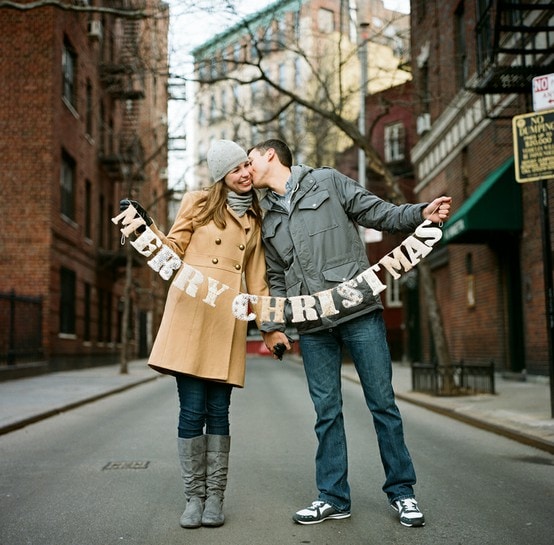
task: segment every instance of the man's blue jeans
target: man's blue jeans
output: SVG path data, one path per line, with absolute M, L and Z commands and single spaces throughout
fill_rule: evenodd
M 178 429 L 178 438 L 193 438 L 203 434 L 220 435 L 229 435 L 229 410 L 232 388 L 229 384 L 206 380 L 182 374 L 178 374 L 176 378 L 180 407 Z
M 309 390 L 316 413 L 315 429 L 318 440 L 316 459 L 316 480 L 320 498 L 340 510 L 349 510 L 351 505 L 348 475 L 347 446 L 342 408 L 341 375 L 341 346 L 347 346 L 359 376 L 367 406 L 371 412 L 377 436 L 380 454 L 386 477 L 383 489 L 391 503 L 396 500 L 414 496 L 413 487 L 416 481 L 412 460 L 405 444 L 401 417 L 396 403 L 392 386 L 392 368 L 382 311 L 375 311 L 327 330 L 300 336 L 300 344 Z

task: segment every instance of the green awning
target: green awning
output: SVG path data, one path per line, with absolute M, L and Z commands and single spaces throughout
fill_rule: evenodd
M 445 224 L 442 243 L 486 243 L 497 235 L 521 232 L 522 225 L 521 184 L 516 182 L 514 172 L 514 161 L 512 157 L 496 170 L 491 173 Z

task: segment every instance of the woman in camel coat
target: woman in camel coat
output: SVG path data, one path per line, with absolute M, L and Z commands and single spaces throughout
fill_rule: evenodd
M 244 387 L 247 321 L 235 319 L 231 311 L 233 298 L 240 292 L 268 295 L 264 254 L 260 241 L 259 210 L 252 209 L 240 218 L 230 207 L 224 210 L 226 226 L 223 230 L 212 222 L 201 226 L 196 223 L 206 191 L 199 191 L 185 194 L 176 220 L 167 237 L 152 225 L 151 229 L 184 260 L 185 264 L 177 274 L 169 290 L 163 317 L 149 360 L 149 365 L 156 370 L 165 373 L 184 373 L 207 379 L 221 381 L 240 387 Z M 204 302 L 208 292 L 208 277 L 217 280 L 219 289 L 224 284 L 230 288 L 217 297 L 213 306 Z M 185 291 L 190 284 L 189 280 L 194 273 L 187 265 L 200 272 L 204 276 L 194 297 Z
M 140 205 L 133 201 L 134 207 L 160 239 L 184 261 L 170 286 L 162 321 L 149 360 L 149 365 L 158 372 L 175 375 L 180 404 L 178 431 L 178 449 L 187 504 L 180 520 L 181 527 L 220 526 L 225 522 L 222 507 L 227 478 L 230 443 L 229 408 L 232 388 L 244 386 L 245 374 L 247 322 L 236 318 L 232 311 L 232 301 L 240 292 L 269 297 L 261 235 L 261 210 L 253 187 L 246 151 L 233 142 L 221 139 L 213 143 L 208 152 L 208 166 L 215 183 L 209 189 L 185 194 L 176 221 L 167 235 L 163 234 Z M 270 349 L 278 342 L 288 343 L 283 333 L 262 333 L 266 344 Z M 122 201 L 122 208 L 131 201 Z

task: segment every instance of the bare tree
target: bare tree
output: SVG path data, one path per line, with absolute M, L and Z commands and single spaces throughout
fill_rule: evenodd
M 359 66 L 356 62 L 361 47 L 375 48 L 373 58 L 384 50 L 383 45 L 388 43 L 395 20 L 383 21 L 381 28 L 373 28 L 367 42 L 351 43 L 342 35 L 312 37 L 317 47 L 308 48 L 296 35 L 284 39 L 276 33 L 282 13 L 269 18 L 266 11 L 262 27 L 256 19 L 248 18 L 242 21 L 242 38 L 252 53 L 238 59 L 232 47 L 220 49 L 217 56 L 213 56 L 213 46 L 196 49 L 196 65 L 195 80 L 202 90 L 224 82 L 241 86 L 264 86 L 263 108 L 252 108 L 234 112 L 252 126 L 271 127 L 274 135 L 280 131 L 279 119 L 299 106 L 311 115 L 303 117 L 306 123 L 301 139 L 313 139 L 315 148 L 322 152 L 322 142 L 335 130 L 355 146 L 364 151 L 368 170 L 384 181 L 388 199 L 398 204 L 408 202 L 402 189 L 382 158 L 371 143 L 371 139 L 360 129 L 356 109 L 352 105 L 359 98 L 362 84 L 371 87 L 371 81 L 361 82 L 353 77 L 353 64 L 359 75 Z M 439 365 L 444 371 L 444 393 L 450 393 L 453 387 L 451 358 L 436 297 L 432 274 L 428 263 L 422 262 L 419 267 L 424 296 L 431 320 L 431 330 Z M 287 83 L 274 69 L 277 56 L 293 59 L 292 63 L 301 63 L 308 75 L 303 86 Z M 398 42 L 407 43 L 407 36 L 393 37 Z M 336 149 L 336 139 L 330 139 L 330 149 Z M 209 64 L 210 70 L 201 69 Z M 212 56 L 203 58 L 204 53 Z

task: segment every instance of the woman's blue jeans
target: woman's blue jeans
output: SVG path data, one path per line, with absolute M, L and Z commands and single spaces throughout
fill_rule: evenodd
M 229 413 L 232 385 L 207 380 L 186 375 L 180 373 L 176 378 L 180 407 L 178 427 L 178 438 L 191 438 L 199 436 L 205 433 L 213 435 L 229 435 Z
M 405 444 L 401 416 L 396 404 L 392 383 L 392 368 L 382 311 L 375 311 L 327 330 L 300 336 L 300 344 L 309 391 L 316 411 L 316 421 L 315 430 L 318 440 L 316 459 L 316 480 L 320 498 L 340 510 L 349 510 L 351 505 L 348 477 L 347 445 L 342 408 L 341 375 L 342 345 L 348 348 L 359 376 L 366 403 L 372 415 L 386 478 L 383 489 L 391 503 L 396 500 L 414 496 L 413 488 L 416 478 L 412 460 Z

